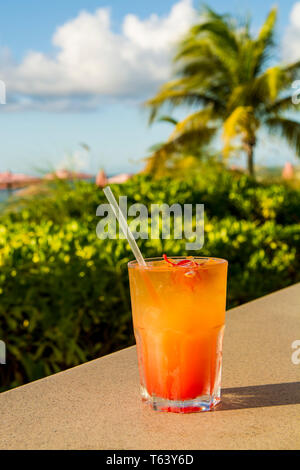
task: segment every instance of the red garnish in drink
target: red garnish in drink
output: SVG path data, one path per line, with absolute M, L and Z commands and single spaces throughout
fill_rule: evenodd
M 173 266 L 196 266 L 199 264 L 195 262 L 193 258 L 189 259 L 180 260 L 179 262 L 175 263 L 171 261 L 167 258 L 166 254 L 163 254 L 163 257 L 165 261 Z
M 179 261 L 176 265 L 179 266 L 183 266 L 192 264 L 193 265 L 197 265 L 197 263 L 196 263 L 192 260 L 187 259 Z
M 163 254 L 163 257 L 166 262 L 174 266 L 176 266 L 176 263 L 174 263 L 167 258 L 166 254 Z

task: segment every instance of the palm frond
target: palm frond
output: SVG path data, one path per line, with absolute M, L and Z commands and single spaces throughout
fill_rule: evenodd
M 146 101 L 145 106 L 149 107 L 150 109 L 149 123 L 151 124 L 157 117 L 158 112 L 163 105 L 168 105 L 171 110 L 177 106 L 185 105 L 192 106 L 196 105 L 199 106 L 205 106 L 209 104 L 213 104 L 217 110 L 223 106 L 223 104 L 221 100 L 216 97 L 213 93 L 206 92 L 206 89 L 202 90 L 193 89 L 193 80 L 183 80 L 174 81 L 162 86 L 158 93 L 150 100 Z
M 223 43 L 224 50 L 231 50 L 231 52 L 237 52 L 238 48 L 236 37 L 234 32 L 236 28 L 234 24 L 233 18 L 228 15 L 220 15 L 208 7 L 205 7 L 200 16 L 200 20 L 199 23 L 193 26 L 190 31 L 192 35 L 200 37 L 200 35 L 209 37 L 213 39 L 220 44 Z
M 277 17 L 278 8 L 276 6 L 271 9 L 265 21 L 258 34 L 256 42 L 257 45 L 262 47 L 263 48 L 271 44 L 272 46 L 274 43 L 274 28 L 276 23 Z
M 166 142 L 159 142 L 154 144 L 148 148 L 148 151 L 152 154 L 156 152 L 162 148 L 165 143 Z
M 272 117 L 266 120 L 265 124 L 271 133 L 275 135 L 279 135 L 280 137 L 284 138 L 289 145 L 295 152 L 298 157 L 300 157 L 300 122 L 289 119 L 282 117 Z
M 284 68 L 278 65 L 266 69 L 266 71 L 255 78 L 249 88 L 253 89 L 252 90 L 252 94 L 254 102 L 256 98 L 257 104 L 261 103 L 267 111 L 275 103 L 284 92 L 290 88 L 291 84 L 289 79 Z
M 172 116 L 164 115 L 162 116 L 161 116 L 157 118 L 157 122 L 167 122 L 173 125 L 177 125 L 178 124 L 178 120 L 175 120 L 177 119 L 170 117 Z
M 232 149 L 232 142 L 235 138 L 240 137 L 244 140 L 252 140 L 259 125 L 259 123 L 255 116 L 253 107 L 249 106 L 237 106 L 234 110 L 225 121 L 223 127 L 223 134 L 224 146 L 223 150 L 225 157 L 229 154 Z
M 210 127 L 206 129 L 204 128 L 195 130 L 195 129 L 181 134 L 180 136 L 172 140 L 169 139 L 167 142 L 159 146 L 152 154 L 148 159 L 152 159 L 152 161 L 156 161 L 162 158 L 166 160 L 175 154 L 181 153 L 183 155 L 189 149 L 199 147 L 197 148 L 203 147 L 210 142 L 212 138 L 217 132 L 217 128 Z
M 198 149 L 206 147 L 215 135 L 218 129 L 217 125 L 212 125 L 210 121 L 213 112 L 211 108 L 207 108 L 190 115 L 182 121 L 178 122 L 168 140 L 162 144 L 158 144 L 156 148 L 154 148 L 152 153 L 147 159 L 147 163 L 145 171 L 156 175 L 162 172 L 175 157 L 179 158 L 182 157 L 188 153 L 193 154 L 197 153 Z
M 275 26 L 277 18 L 277 7 L 273 7 L 269 13 L 265 21 L 258 34 L 257 38 L 254 42 L 255 59 L 254 66 L 254 74 L 257 75 L 270 57 L 270 52 L 274 46 L 274 36 Z
M 299 79 L 300 75 L 300 60 L 297 61 L 283 66 L 283 69 L 289 82 L 293 82 L 294 80 Z
M 206 143 L 210 140 L 211 136 L 209 129 L 210 128 L 209 124 L 214 116 L 212 107 L 209 107 L 191 114 L 181 121 L 177 123 L 170 137 L 169 136 L 169 141 L 177 141 L 185 134 L 193 132 L 199 133 L 199 142 Z M 215 128 L 215 125 L 212 127 Z
M 300 109 L 300 104 L 293 104 L 292 100 L 292 96 L 290 93 L 289 95 L 279 98 L 270 105 L 268 106 L 266 110 L 269 115 L 272 116 L 272 112 L 273 113 L 277 115 L 285 111 L 294 111 L 292 110 L 299 111 Z
M 149 123 L 151 124 L 157 117 L 158 112 L 163 105 L 167 104 L 171 110 L 177 106 L 184 105 L 194 105 L 196 104 L 201 105 L 207 101 L 204 95 L 200 95 L 196 92 L 188 91 L 184 89 L 180 89 L 176 90 L 162 88 L 155 97 L 147 101 L 144 105 L 150 108 Z
M 161 148 L 153 153 L 145 159 L 146 161 L 146 165 L 144 169 L 144 172 L 152 175 L 153 176 L 161 176 L 164 174 L 167 163 L 169 159 L 170 158 L 168 153 Z
M 227 73 L 229 77 L 234 78 L 236 60 L 236 56 L 238 52 L 238 43 L 236 35 L 236 29 L 233 25 L 233 21 L 228 16 L 216 14 L 214 11 L 206 7 L 204 11 L 199 17 L 199 21 L 196 25 L 192 26 L 188 33 L 179 45 L 177 54 L 174 59 L 175 63 L 181 63 L 185 64 L 189 61 L 194 61 L 204 57 L 209 57 L 211 61 L 217 63 L 218 67 L 223 69 L 223 73 Z

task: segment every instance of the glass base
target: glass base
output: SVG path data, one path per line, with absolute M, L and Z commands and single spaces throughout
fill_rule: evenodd
M 171 412 L 178 413 L 190 413 L 197 412 L 210 411 L 214 409 L 221 401 L 220 394 L 220 388 L 217 393 L 213 395 L 205 395 L 197 397 L 196 398 L 182 401 L 183 400 L 171 400 L 154 396 L 150 396 L 145 388 L 141 386 L 141 391 L 142 401 L 151 406 L 151 408 L 157 411 Z

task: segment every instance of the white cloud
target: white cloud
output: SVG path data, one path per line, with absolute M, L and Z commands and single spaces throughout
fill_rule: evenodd
M 130 13 L 124 17 L 120 33 L 116 33 L 112 30 L 110 9 L 101 7 L 93 13 L 83 11 L 75 18 L 58 27 L 52 38 L 53 45 L 56 49 L 51 56 L 38 51 L 29 51 L 19 65 L 15 63 L 7 50 L 0 52 L 0 78 L 5 81 L 11 104 L 6 106 L 12 110 L 33 108 L 56 110 L 97 107 L 100 97 L 138 97 L 154 91 L 157 85 L 168 78 L 170 71 L 170 60 L 174 44 L 193 22 L 195 15 L 191 0 L 181 0 L 172 7 L 167 16 L 162 17 L 152 14 L 149 18 L 142 20 Z
M 285 35 L 283 39 L 283 60 L 286 62 L 300 60 L 300 2 L 296 2 L 293 6 L 290 15 L 290 23 L 287 28 Z

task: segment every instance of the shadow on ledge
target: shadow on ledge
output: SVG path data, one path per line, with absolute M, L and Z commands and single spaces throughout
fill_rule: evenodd
M 250 408 L 285 405 L 300 404 L 300 382 L 293 382 L 289 383 L 280 383 L 246 387 L 228 388 L 222 389 L 221 402 L 215 411 L 233 410 Z

